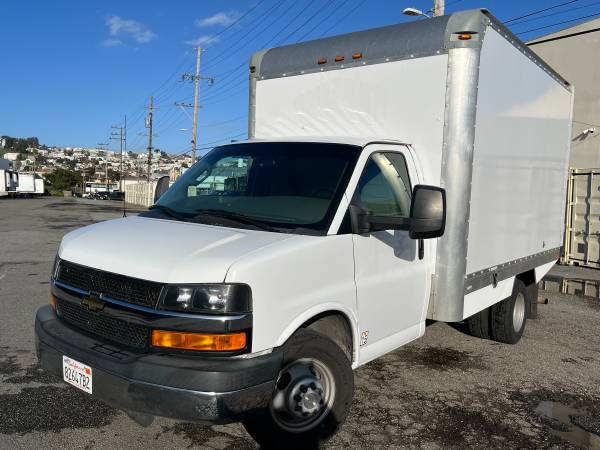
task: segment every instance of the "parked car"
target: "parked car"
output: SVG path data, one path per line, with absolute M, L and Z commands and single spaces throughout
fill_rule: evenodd
M 111 191 L 109 195 L 109 199 L 112 200 L 119 201 L 123 201 L 125 197 L 125 193 L 121 191 Z
M 108 191 L 98 191 L 94 193 L 93 193 L 91 197 L 90 198 L 97 200 L 108 200 L 110 196 L 110 192 Z
M 216 147 L 189 169 L 149 210 L 136 216 L 97 223 L 65 235 L 59 248 L 51 279 L 51 304 L 38 310 L 35 329 L 40 365 L 83 391 L 125 411 L 142 424 L 157 416 L 200 422 L 240 421 L 263 448 L 313 448 L 336 432 L 348 413 L 353 399 L 353 370 L 424 335 L 427 321 L 464 322 L 472 335 L 514 345 L 520 340 L 528 319 L 535 316 L 537 284 L 559 257 L 563 237 L 565 192 L 570 142 L 573 88 L 487 10 L 476 10 L 274 48 L 253 55 L 250 65 L 249 140 Z M 396 380 L 375 379 L 370 383 L 388 383 Z

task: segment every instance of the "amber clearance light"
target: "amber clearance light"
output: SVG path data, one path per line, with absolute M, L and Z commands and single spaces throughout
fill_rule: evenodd
M 152 330 L 152 346 L 157 347 L 188 350 L 203 351 L 237 351 L 246 348 L 246 333 L 243 332 L 230 334 L 217 334 L 195 333 L 180 332 L 161 330 Z

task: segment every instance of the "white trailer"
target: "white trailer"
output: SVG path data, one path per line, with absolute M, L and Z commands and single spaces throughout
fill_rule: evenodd
M 19 183 L 17 187 L 15 192 L 17 196 L 25 196 L 44 195 L 44 182 L 42 178 L 38 175 L 33 173 L 19 173 Z
M 332 434 L 347 415 L 353 395 L 352 370 L 425 334 L 426 319 L 454 322 L 466 321 L 471 335 L 513 344 L 521 338 L 528 318 L 533 318 L 537 283 L 558 259 L 562 241 L 573 88 L 486 10 L 477 10 L 260 51 L 251 58 L 249 140 L 217 147 L 186 172 L 146 213 L 92 225 L 67 234 L 60 245 L 52 275 L 52 305 L 39 310 L 36 319 L 37 348 L 42 367 L 62 375 L 68 382 L 145 422 L 154 415 L 204 422 L 243 421 L 248 432 L 266 448 L 313 448 Z M 208 179 L 225 174 L 221 189 L 203 189 Z M 117 358 L 94 348 L 126 355 Z
M 14 194 L 18 186 L 18 174 L 11 169 L 10 161 L 0 158 L 0 197 Z

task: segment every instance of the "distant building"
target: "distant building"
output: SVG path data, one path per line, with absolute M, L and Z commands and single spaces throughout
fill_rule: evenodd
M 20 153 L 16 152 L 8 152 L 4 154 L 4 158 L 14 162 L 15 161 L 17 161 Z
M 540 37 L 528 43 L 530 49 L 534 51 L 562 76 L 573 85 L 575 89 L 570 166 L 576 168 L 600 168 L 600 57 L 600 17 L 593 20 Z

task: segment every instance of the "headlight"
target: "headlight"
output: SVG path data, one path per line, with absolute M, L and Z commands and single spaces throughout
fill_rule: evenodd
M 162 299 L 160 307 L 165 310 L 198 313 L 218 314 L 229 313 L 239 313 L 250 312 L 252 309 L 251 291 L 249 286 L 244 284 L 201 284 L 197 285 L 171 286 L 166 287 L 166 292 Z
M 57 252 L 55 257 L 53 266 L 51 274 L 51 279 L 56 279 L 58 275 L 58 271 L 60 260 L 60 259 Z

